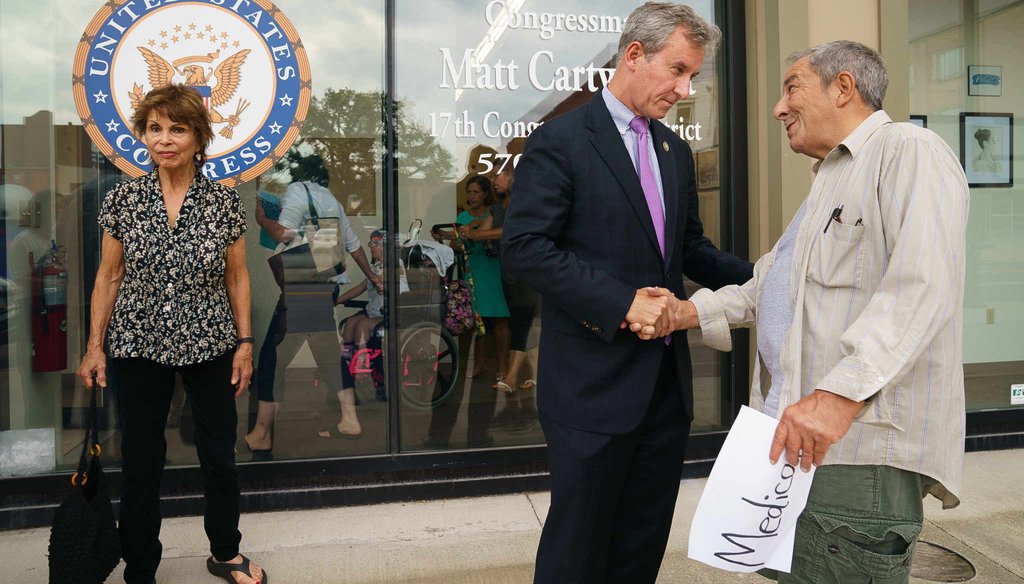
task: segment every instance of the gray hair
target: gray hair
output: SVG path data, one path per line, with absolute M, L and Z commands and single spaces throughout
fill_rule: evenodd
M 865 103 L 875 111 L 881 110 L 888 84 L 888 77 L 885 63 L 880 54 L 863 44 L 847 40 L 839 40 L 806 49 L 795 53 L 786 61 L 788 66 L 805 57 L 808 57 L 811 69 L 821 78 L 823 88 L 827 88 L 844 70 L 853 76 L 857 88 Z
M 618 45 L 618 60 L 622 60 L 626 47 L 635 40 L 643 46 L 646 54 L 653 55 L 662 50 L 675 30 L 680 27 L 684 27 L 686 38 L 692 43 L 703 48 L 707 54 L 714 54 L 718 47 L 722 34 L 720 29 L 714 24 L 702 19 L 690 6 L 668 2 L 660 2 L 650 1 L 637 8 L 627 17 Z

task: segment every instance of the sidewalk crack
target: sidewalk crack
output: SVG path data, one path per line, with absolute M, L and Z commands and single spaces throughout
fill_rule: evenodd
M 525 494 L 525 495 L 530 505 L 535 517 L 537 520 L 539 526 L 543 527 L 543 522 L 539 516 L 536 506 L 529 493 Z

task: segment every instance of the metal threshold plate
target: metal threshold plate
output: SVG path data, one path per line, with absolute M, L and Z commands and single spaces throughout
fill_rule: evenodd
M 976 570 L 971 562 L 957 552 L 936 544 L 924 541 L 918 541 L 912 562 L 911 573 L 912 577 L 934 582 L 965 582 L 971 580 L 976 574 Z

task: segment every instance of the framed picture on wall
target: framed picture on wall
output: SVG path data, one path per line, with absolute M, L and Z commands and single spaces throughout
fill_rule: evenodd
M 667 124 L 671 129 L 685 141 L 689 141 L 683 128 L 693 123 L 693 108 L 694 102 L 689 100 L 679 102 L 671 112 Z
M 910 123 L 918 126 L 923 128 L 927 128 L 927 116 L 923 115 L 910 115 L 909 118 Z
M 1012 131 L 1013 113 L 990 113 L 962 112 L 960 116 L 960 159 L 965 171 L 970 187 L 1013 187 L 1013 136 Z
M 971 65 L 968 68 L 968 94 L 971 96 L 1001 96 L 1002 78 L 1000 66 L 993 66 Z
M 720 184 L 718 146 L 710 149 L 697 152 L 697 186 L 698 190 L 718 188 Z

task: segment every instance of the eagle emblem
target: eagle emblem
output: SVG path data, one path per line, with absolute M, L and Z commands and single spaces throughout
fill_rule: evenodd
M 209 112 L 213 124 L 228 124 L 219 131 L 220 135 L 229 139 L 233 137 L 233 128 L 240 123 L 242 114 L 251 103 L 244 99 L 237 99 L 234 113 L 225 116 L 216 109 L 227 104 L 235 94 L 241 81 L 241 68 L 251 49 L 243 49 L 224 59 L 214 67 L 206 66 L 215 62 L 220 56 L 220 51 L 202 55 L 184 57 L 171 62 L 144 46 L 138 47 L 147 67 L 149 84 L 153 90 L 179 80 L 184 84 L 193 87 L 203 98 Z M 129 95 L 134 110 L 146 95 L 140 84 L 135 83 Z M 211 88 L 211 80 L 216 82 Z
M 130 176 L 139 176 L 153 170 L 152 156 L 144 137 L 135 135 L 131 120 L 148 92 L 175 82 L 190 87 L 200 95 L 216 133 L 201 171 L 210 179 L 232 187 L 256 178 L 271 169 L 299 137 L 312 97 L 312 80 L 306 50 L 294 26 L 272 0 L 235 0 L 228 11 L 221 7 L 223 0 L 176 2 L 113 0 L 103 2 L 79 39 L 72 67 L 72 92 L 82 125 L 100 153 Z

